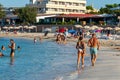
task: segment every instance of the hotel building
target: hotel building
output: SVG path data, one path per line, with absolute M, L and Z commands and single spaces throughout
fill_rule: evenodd
M 30 0 L 30 3 L 26 6 L 33 7 L 37 7 L 39 15 L 40 14 L 84 14 L 86 10 L 86 0 Z

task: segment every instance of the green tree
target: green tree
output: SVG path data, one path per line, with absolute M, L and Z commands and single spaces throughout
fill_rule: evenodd
M 93 11 L 95 10 L 91 4 L 90 6 L 86 6 L 87 12 L 87 14 L 98 14 L 100 13 Z
M 15 11 L 17 12 L 14 13 L 18 14 L 18 17 L 21 18 L 19 19 L 23 21 L 23 23 L 30 24 L 32 24 L 36 22 L 37 10 L 37 9 L 33 7 L 34 8 L 28 7 L 23 7 L 25 8 L 21 8 Z
M 119 4 L 107 4 L 106 7 L 107 8 L 111 9 L 109 8 L 115 8 L 119 6 Z
M 5 16 L 5 12 L 3 11 L 3 7 L 0 3 L 0 19 L 1 19 Z
M 119 7 L 120 7 L 120 4 L 109 4 L 105 5 L 105 7 L 100 9 L 99 13 L 104 14 L 102 13 L 113 14 L 119 15 L 120 13 L 120 9 L 116 9 Z
M 89 10 L 94 10 L 92 6 L 90 5 L 91 6 L 86 6 L 86 9 Z

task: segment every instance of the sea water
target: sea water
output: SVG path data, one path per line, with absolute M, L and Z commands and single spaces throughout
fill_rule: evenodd
M 64 80 L 64 76 L 70 74 L 70 72 L 75 71 L 76 69 L 77 49 L 76 51 L 75 46 L 75 44 L 71 43 L 65 44 L 67 45 L 62 44 L 58 44 L 55 42 L 51 40 L 43 40 L 41 43 L 39 40 L 35 43 L 34 44 L 33 39 L 17 38 L 13 38 L 16 44 L 15 56 L 14 58 L 10 58 L 9 56 L 10 54 L 10 50 L 8 47 L 9 44 L 10 46 L 10 41 L 9 43 L 10 38 L 0 38 L 0 46 L 4 45 L 6 48 L 6 50 L 2 52 L 5 56 L 4 57 L 0 57 L 0 80 Z M 19 50 L 17 50 L 17 46 L 20 46 L 21 49 Z

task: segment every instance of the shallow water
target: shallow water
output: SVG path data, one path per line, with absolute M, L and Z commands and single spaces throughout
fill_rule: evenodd
M 41 43 L 38 40 L 38 42 L 34 44 L 33 41 L 34 40 L 28 39 L 18 38 L 14 38 L 15 42 L 16 42 L 16 46 L 20 45 L 21 49 L 19 52 L 16 48 L 14 60 L 9 57 L 10 50 L 8 47 L 9 42 L 9 38 L 0 38 L 0 46 L 3 45 L 6 47 L 6 50 L 4 51 L 3 52 L 5 56 L 0 58 L 0 80 L 61 80 L 57 78 L 64 78 L 64 76 L 69 74 L 71 72 L 76 70 L 76 65 L 77 51 L 75 48 L 75 44 L 71 43 L 72 44 L 63 45 L 59 45 L 56 43 L 50 40 L 46 40 Z

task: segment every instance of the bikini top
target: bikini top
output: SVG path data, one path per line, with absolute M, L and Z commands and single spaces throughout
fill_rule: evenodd
M 80 49 L 84 49 L 84 43 L 81 41 L 78 42 L 78 46 Z

